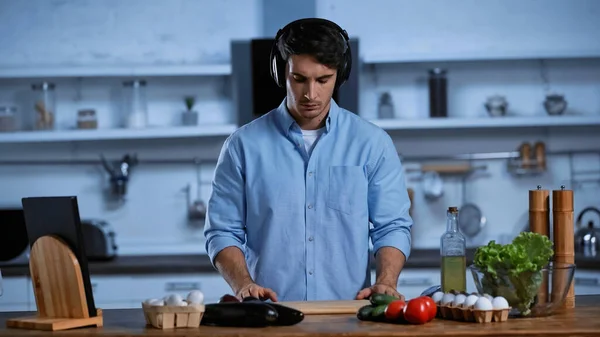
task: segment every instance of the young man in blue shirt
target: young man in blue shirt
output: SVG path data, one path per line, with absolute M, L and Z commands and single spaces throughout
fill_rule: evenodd
M 330 300 L 364 299 L 375 293 L 384 293 L 403 298 L 397 291 L 397 280 L 411 249 L 411 229 L 413 222 L 409 214 L 410 203 L 400 160 L 391 138 L 385 131 L 337 105 L 332 98 L 333 93 L 347 78 L 352 64 L 347 33 L 330 21 L 319 19 L 294 21 L 278 32 L 272 55 L 272 74 L 275 81 L 286 88 L 287 94 L 279 107 L 236 130 L 224 143 L 216 168 L 207 213 L 205 231 L 207 252 L 212 262 L 239 298 L 250 296 L 277 301 Z M 371 285 L 369 239 L 376 258 L 376 282 Z

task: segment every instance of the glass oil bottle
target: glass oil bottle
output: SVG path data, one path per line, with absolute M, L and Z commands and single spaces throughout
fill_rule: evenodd
M 459 213 L 457 207 L 449 207 L 447 211 L 447 221 L 446 230 L 440 240 L 441 264 L 441 286 L 443 292 L 448 292 L 452 290 L 459 292 L 466 292 L 466 240 L 463 234 L 461 234 L 458 228 L 458 219 Z

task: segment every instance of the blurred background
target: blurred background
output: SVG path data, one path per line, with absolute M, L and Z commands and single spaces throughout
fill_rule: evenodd
M 149 294 L 203 288 L 210 302 L 230 290 L 210 264 L 204 250 L 203 219 L 216 159 L 225 138 L 238 127 L 277 106 L 285 94 L 269 78 L 268 56 L 276 31 L 292 20 L 304 17 L 326 17 L 348 30 L 354 59 L 351 80 L 335 95 L 339 105 L 384 128 L 393 138 L 403 162 L 413 206 L 413 254 L 399 280 L 399 289 L 410 297 L 439 282 L 439 238 L 445 230 L 447 206 L 456 206 L 465 213 L 460 224 L 470 250 L 491 240 L 506 242 L 528 227 L 528 191 L 540 187 L 547 190 L 573 189 L 576 238 L 596 238 L 594 227 L 600 226 L 600 45 L 600 0 L 370 0 L 320 0 L 292 1 L 270 0 L 100 0 L 0 0 L 0 241 L 0 269 L 4 277 L 4 294 L 0 299 L 0 310 L 36 310 L 27 268 L 28 251 L 20 209 L 23 196 L 77 195 L 81 217 L 84 223 L 96 303 L 101 308 L 138 306 Z M 600 293 L 600 260 L 594 249 L 577 248 L 576 293 Z

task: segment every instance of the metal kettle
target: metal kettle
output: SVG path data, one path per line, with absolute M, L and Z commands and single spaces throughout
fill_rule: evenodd
M 577 219 L 576 226 L 578 229 L 575 235 L 575 251 L 582 254 L 586 257 L 595 257 L 600 251 L 600 230 L 594 226 L 594 222 L 590 220 L 585 228 L 582 225 L 582 219 L 584 214 L 590 211 L 596 212 L 600 218 L 600 209 L 593 207 L 587 207 L 581 211 Z

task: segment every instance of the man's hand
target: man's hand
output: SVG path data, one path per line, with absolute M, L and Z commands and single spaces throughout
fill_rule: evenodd
M 242 287 L 236 294 L 236 296 L 240 301 L 247 297 L 251 296 L 259 299 L 263 301 L 269 299 L 274 302 L 277 302 L 277 295 L 273 290 L 269 288 L 265 288 L 260 286 L 255 283 L 249 283 Z
M 397 291 L 395 287 L 393 287 L 383 284 L 375 284 L 370 287 L 363 289 L 357 294 L 356 299 L 358 300 L 367 299 L 372 295 L 377 293 L 390 295 L 398 298 L 405 301 L 405 297 Z

